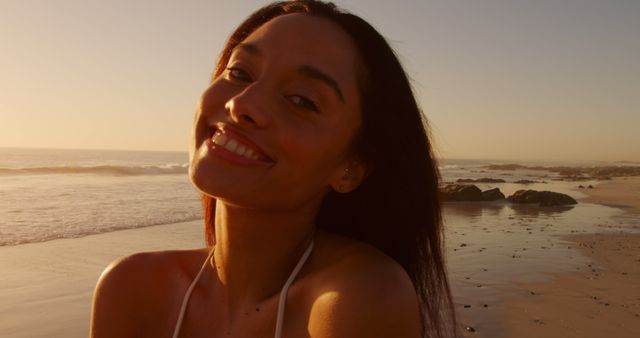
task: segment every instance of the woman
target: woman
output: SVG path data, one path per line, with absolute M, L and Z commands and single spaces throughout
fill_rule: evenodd
M 317 0 L 274 3 L 257 11 L 236 29 L 222 52 L 209 88 L 203 93 L 194 124 L 190 160 L 190 178 L 202 193 L 205 214 L 207 249 L 136 254 L 116 262 L 104 271 L 96 289 L 91 329 L 92 337 L 351 337 L 442 337 L 453 334 L 454 320 L 450 292 L 443 264 L 437 170 L 431 151 L 424 122 L 403 69 L 385 40 L 364 20 Z

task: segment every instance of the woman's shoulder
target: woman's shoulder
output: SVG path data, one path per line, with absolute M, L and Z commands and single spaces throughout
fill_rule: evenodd
M 194 250 L 183 250 L 148 252 L 138 253 L 117 259 L 110 264 L 103 272 L 98 281 L 93 298 L 92 332 L 102 332 L 106 337 L 110 334 L 127 335 L 134 334 L 135 327 L 128 327 L 132 324 L 143 327 L 150 314 L 171 317 L 170 312 L 174 307 L 179 306 L 182 295 L 177 291 L 187 289 L 183 286 L 189 283 L 202 264 L 208 253 L 208 249 L 198 249 Z
M 322 265 L 317 271 L 313 279 L 314 300 L 311 308 L 310 327 L 321 330 L 329 329 L 340 336 L 361 337 L 418 337 L 420 333 L 420 321 L 418 300 L 414 285 L 406 271 L 395 261 L 374 247 L 354 240 L 335 235 L 327 235 L 318 253 L 318 264 Z
M 413 285 L 406 271 L 394 260 L 376 248 L 368 244 L 339 235 L 324 233 L 318 236 L 316 264 L 316 273 L 322 276 L 323 283 L 321 284 L 323 288 L 348 287 L 366 281 L 368 285 L 381 287 L 396 288 L 407 288 L 414 291 Z
M 122 276 L 130 282 L 140 279 L 144 280 L 159 275 L 165 275 L 168 273 L 188 273 L 195 266 L 199 264 L 201 265 L 209 252 L 207 248 L 202 249 L 180 250 L 173 250 L 146 252 L 142 252 L 119 258 L 110 263 L 103 272 L 100 278 L 100 282 L 107 281 L 118 281 Z

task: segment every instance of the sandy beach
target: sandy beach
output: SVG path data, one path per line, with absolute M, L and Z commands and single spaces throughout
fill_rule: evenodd
M 203 228 L 202 221 L 189 222 L 155 226 L 129 230 L 125 230 L 73 239 L 62 239 L 45 242 L 4 247 L 0 247 L 0 265 L 2 272 L 0 279 L 0 336 L 7 338 L 13 337 L 88 337 L 92 293 L 99 276 L 108 263 L 119 257 L 140 251 L 149 251 L 167 249 L 189 249 L 203 246 Z
M 566 236 L 562 238 L 576 244 L 580 250 L 589 260 L 583 265 L 577 268 L 575 272 L 552 276 L 552 282 L 524 284 L 519 285 L 518 296 L 507 300 L 503 313 L 506 337 L 605 337 L 628 338 L 640 336 L 640 234 L 595 234 Z
M 554 235 L 551 222 L 557 214 L 529 209 L 514 209 L 512 216 L 506 217 L 504 229 L 477 228 L 474 219 L 486 213 L 502 219 L 499 208 L 454 208 L 451 212 L 457 215 L 466 213 L 460 225 L 463 230 L 455 234 L 450 245 L 456 253 L 468 250 L 462 258 L 473 260 L 473 271 L 455 271 L 451 276 L 461 328 L 461 336 L 468 337 L 640 337 L 640 236 L 613 226 L 621 216 L 626 225 L 633 224 L 640 230 L 639 207 L 640 177 L 626 177 L 603 182 L 590 189 L 578 189 L 589 196 L 579 200 L 586 205 L 584 211 L 589 212 L 588 202 L 620 207 L 624 212 L 615 212 L 616 217 L 603 219 L 602 231 L 578 232 Z M 3 272 L 0 278 L 0 337 L 86 337 L 88 333 L 92 292 L 98 277 L 107 264 L 118 257 L 141 251 L 196 248 L 203 245 L 202 220 L 112 232 L 72 239 L 61 239 L 38 243 L 0 247 L 0 266 Z M 511 252 L 494 248 L 474 247 L 474 240 L 483 236 L 495 237 L 528 246 Z M 517 275 L 528 269 L 545 277 L 523 282 Z M 563 251 L 544 250 L 550 236 L 557 236 L 556 245 L 564 245 Z M 574 255 L 574 260 L 564 260 L 557 253 Z M 485 268 L 483 260 L 494 260 L 492 269 Z M 494 282 L 498 277 L 509 282 Z M 533 258 L 546 263 L 538 265 Z
M 593 189 L 584 189 L 584 192 L 589 196 L 581 201 L 585 202 L 596 203 L 614 207 L 620 208 L 632 214 L 640 214 L 640 176 L 635 176 L 631 177 L 622 177 L 613 179 L 610 181 L 604 181 Z
M 623 338 L 640 337 L 640 234 L 624 232 L 569 235 L 560 237 L 573 245 L 589 260 L 575 268 L 576 272 L 550 275 L 551 281 L 540 283 L 519 284 L 516 292 L 517 296 L 506 300 L 502 313 L 505 337 L 594 337 L 610 337 Z M 636 226 L 640 224 L 640 177 L 622 177 L 598 185 L 593 189 L 584 189 L 589 196 L 580 201 L 601 204 L 621 208 L 627 213 L 627 217 L 636 218 Z

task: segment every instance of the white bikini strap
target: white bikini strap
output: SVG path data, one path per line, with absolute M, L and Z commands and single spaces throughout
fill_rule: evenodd
M 174 331 L 172 338 L 178 338 L 181 326 L 191 294 L 196 285 L 206 266 L 213 254 L 215 250 L 215 246 L 214 246 L 205 260 L 200 270 L 185 293 L 178 318 Z
M 282 289 L 279 298 L 278 311 L 277 313 L 275 338 L 281 338 L 283 327 L 284 313 L 288 289 L 295 279 L 311 253 L 315 242 L 312 241 L 298 262 Z M 187 290 L 184 296 L 179 315 L 172 338 L 178 338 L 182 323 L 191 294 L 211 257 L 214 253 L 215 246 L 205 260 L 200 270 Z
M 310 244 L 306 250 L 303 255 L 300 259 L 286 282 L 281 291 L 279 298 L 278 311 L 277 313 L 275 338 L 281 338 L 283 327 L 284 313 L 286 300 L 289 287 L 295 279 L 297 275 L 305 263 L 310 254 L 312 250 L 314 245 L 312 240 Z

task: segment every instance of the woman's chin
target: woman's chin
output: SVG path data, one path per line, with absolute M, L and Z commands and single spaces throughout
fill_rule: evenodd
M 215 182 L 212 182 L 212 176 L 211 172 L 207 168 L 203 168 L 204 164 L 201 162 L 195 161 L 191 161 L 190 163 L 188 172 L 189 178 L 193 186 L 201 193 L 209 196 L 214 197 L 215 186 Z

